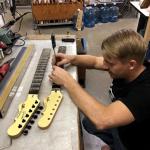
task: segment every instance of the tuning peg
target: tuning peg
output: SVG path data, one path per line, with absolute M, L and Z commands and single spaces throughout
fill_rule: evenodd
M 33 112 L 32 111 L 32 109 L 29 109 L 29 113 Z
M 36 113 L 39 114 L 40 114 L 40 111 L 37 110 Z
M 23 133 L 23 135 L 27 135 L 28 134 L 28 130 L 24 130 Z
M 31 125 L 27 125 L 26 128 L 30 130 L 32 127 Z
M 37 115 L 33 115 L 33 118 L 36 119 L 37 119 L 38 116 Z
M 20 124 L 19 123 L 18 128 L 22 128 L 22 125 Z
M 34 124 L 34 120 L 30 120 L 30 123 L 33 124 Z
M 25 117 L 28 118 L 29 116 L 29 114 L 26 114 Z
M 41 110 L 43 109 L 43 106 L 39 106 L 38 109 Z
M 22 119 L 22 123 L 25 123 L 27 121 L 24 119 Z
M 35 105 L 33 103 L 32 108 L 35 108 Z

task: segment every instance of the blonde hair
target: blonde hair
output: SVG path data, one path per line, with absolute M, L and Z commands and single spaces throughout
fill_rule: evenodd
M 103 52 L 103 55 L 110 58 L 117 58 L 121 60 L 121 61 L 125 61 L 131 59 L 133 59 L 137 61 L 137 62 L 142 64 L 144 60 L 145 54 L 147 49 L 147 45 L 144 40 L 143 37 L 134 31 L 129 29 L 130 30 L 123 29 L 113 34 L 107 38 L 102 42 L 102 44 L 101 48 Z

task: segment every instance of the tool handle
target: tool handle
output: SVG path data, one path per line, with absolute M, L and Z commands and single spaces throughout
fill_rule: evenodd
M 8 71 L 10 67 L 10 65 L 11 64 L 8 63 L 4 64 L 3 67 L 2 65 L 0 69 L 0 73 L 4 78 L 5 75 Z
M 51 36 L 52 48 L 55 49 L 56 45 L 55 35 L 53 34 L 51 34 Z

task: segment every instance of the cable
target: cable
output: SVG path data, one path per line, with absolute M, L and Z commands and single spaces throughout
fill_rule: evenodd
M 12 26 L 13 25 L 25 15 L 29 13 L 33 13 L 31 12 L 25 12 L 25 13 L 21 15 L 15 19 L 10 21 L 3 26 L 2 28 L 8 28 Z
M 21 15 L 20 11 L 19 13 L 17 9 L 16 12 L 20 15 Z
M 18 31 L 17 31 L 13 33 L 18 33 L 20 31 L 23 20 L 23 19 L 22 17 L 19 24 L 19 28 Z
M 22 17 L 20 23 L 19 24 L 19 28 L 17 32 L 14 33 L 18 33 L 21 29 L 22 24 L 23 20 L 23 17 Z M 33 13 L 31 12 L 27 12 L 22 15 L 22 16 L 26 15 L 26 14 Z M 16 12 L 19 14 L 17 11 Z

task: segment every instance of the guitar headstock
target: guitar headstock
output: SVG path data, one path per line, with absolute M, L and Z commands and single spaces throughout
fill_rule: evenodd
M 15 119 L 13 124 L 8 128 L 7 132 L 10 137 L 18 137 L 24 130 L 27 126 L 29 122 L 33 116 L 33 115 L 36 111 L 39 106 L 40 102 L 39 98 L 38 100 L 38 95 L 34 94 L 28 94 L 27 100 L 23 103 L 19 105 L 18 113 Z M 29 125 L 28 128 L 30 128 Z
M 42 129 L 44 129 L 48 128 L 53 119 L 56 112 L 61 102 L 63 97 L 61 92 L 59 91 L 61 90 L 52 90 L 50 94 L 44 101 L 44 109 L 42 113 L 41 112 L 42 117 L 40 118 L 38 122 L 38 126 Z

